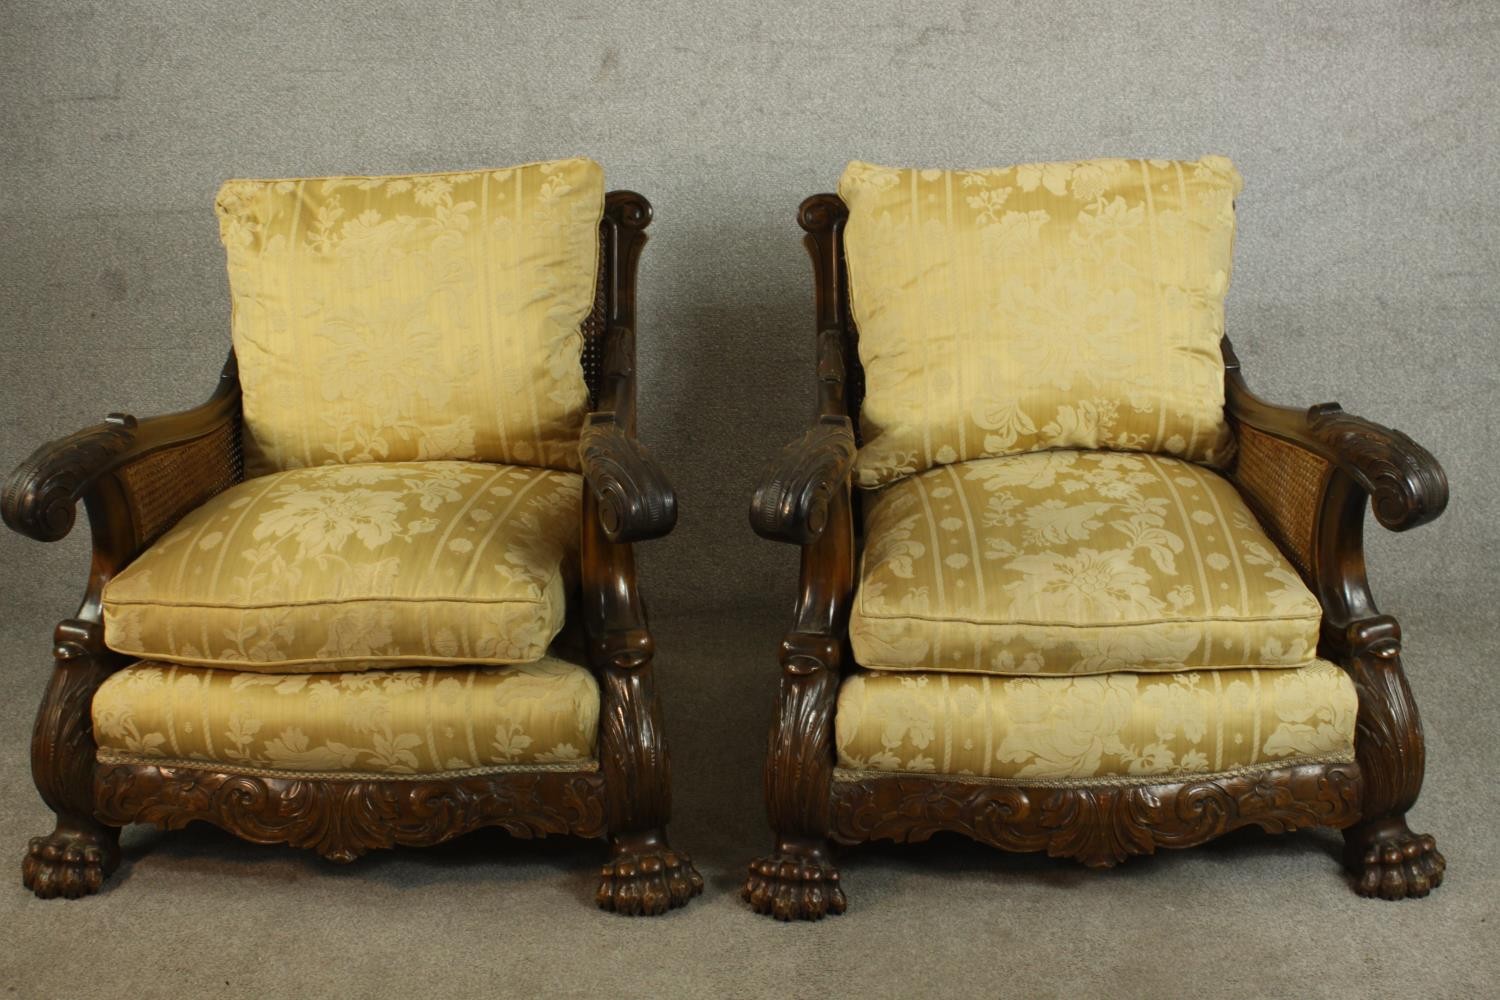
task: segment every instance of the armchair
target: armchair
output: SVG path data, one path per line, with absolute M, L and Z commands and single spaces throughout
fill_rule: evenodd
M 984 666 L 983 656 L 1008 657 L 1014 628 L 1003 621 L 983 634 L 974 666 L 938 667 L 970 649 L 968 633 L 949 631 L 922 656 L 876 669 L 854 653 L 850 622 L 863 588 L 921 575 L 922 547 L 940 547 L 938 514 L 911 514 L 922 530 L 893 544 L 893 506 L 912 482 L 946 474 L 941 489 L 962 494 L 982 463 L 962 461 L 867 490 L 855 488 L 856 459 L 870 432 L 861 422 L 867 384 L 845 243 L 851 209 L 838 194 L 805 199 L 798 214 L 815 279 L 818 389 L 814 426 L 771 461 L 751 499 L 750 521 L 757 534 L 802 548 L 800 582 L 792 624 L 780 647 L 780 686 L 765 770 L 765 793 L 774 846 L 750 865 L 741 894 L 755 911 L 782 919 L 817 919 L 848 907 L 832 847 L 882 839 L 913 843 L 945 830 L 1009 851 L 1042 851 L 1104 869 L 1161 847 L 1188 848 L 1249 824 L 1274 833 L 1321 825 L 1344 830 L 1345 862 L 1358 894 L 1393 899 L 1423 896 L 1443 881 L 1444 861 L 1431 836 L 1413 834 L 1405 819 L 1420 790 L 1424 766 L 1421 726 L 1401 666 L 1399 625 L 1377 609 L 1366 582 L 1362 551 L 1363 509 L 1371 504 L 1382 526 L 1401 531 L 1437 518 L 1447 502 L 1447 481 L 1433 456 L 1404 436 L 1326 405 L 1305 411 L 1271 406 L 1249 392 L 1228 339 L 1222 339 L 1224 416 L 1233 451 L 1209 463 L 1218 473 L 1181 463 L 1170 464 L 1183 497 L 1201 488 L 1217 505 L 1182 523 L 1225 527 L 1262 566 L 1286 559 L 1317 601 L 1316 659 L 1293 671 L 1280 663 L 1199 670 L 1186 662 L 1164 671 L 1136 646 L 1115 654 L 1129 667 L 1080 667 L 1061 679 L 1040 642 L 1027 668 Z M 1008 489 L 983 517 L 949 516 L 949 527 L 972 535 L 976 556 L 987 541 L 997 562 L 1027 551 L 1019 533 L 1034 530 L 1078 538 L 1099 525 L 1028 522 L 1014 501 L 1041 479 L 1091 454 L 1045 451 L 999 459 Z M 1024 166 L 1015 190 L 1074 194 L 1093 164 Z M 1069 487 L 1091 501 L 1094 483 L 1121 483 L 1109 462 L 1166 467 L 1166 459 L 1133 459 L 1118 451 L 1097 456 Z M 1260 756 L 1235 762 L 1224 738 L 1249 736 L 1232 714 L 1256 704 Z M 1176 571 L 1214 536 L 1176 528 L 1191 544 L 1161 558 Z M 1255 517 L 1238 520 L 1229 508 L 1236 500 L 1213 481 L 1226 479 Z M 913 618 L 942 610 L 933 593 L 907 594 L 921 603 Z M 878 645 L 867 614 L 864 645 L 889 659 L 895 646 Z M 1259 728 L 1264 721 L 1291 735 L 1278 748 Z M 1084 513 L 1079 518 L 1103 519 L 1108 495 Z M 1285 682 L 1280 703 L 1257 694 Z M 1280 555 L 1256 547 L 1262 529 Z M 941 686 L 942 695 L 919 696 L 920 686 Z M 1239 686 L 1238 702 L 1214 694 Z M 1190 715 L 1202 732 L 1183 734 Z M 1143 577 L 1130 577 L 1139 602 Z M 1283 586 L 1280 607 L 1294 607 Z
M 244 661 L 192 663 L 211 648 L 207 623 L 201 650 L 178 642 L 171 658 L 123 651 L 151 642 L 132 623 L 126 598 L 160 583 L 141 569 L 209 513 L 205 505 L 222 493 L 287 476 L 289 505 L 320 496 L 314 467 L 247 479 L 247 410 L 234 351 L 209 402 L 185 413 L 138 421 L 124 414 L 36 450 L 7 480 L 0 509 L 11 528 L 43 542 L 64 538 L 82 501 L 93 533 L 93 562 L 80 609 L 56 627 L 53 671 L 33 732 L 32 765 L 37 788 L 56 817 L 55 831 L 30 841 L 22 881 L 40 898 L 94 894 L 119 862 L 119 828 L 136 821 L 173 829 L 204 820 L 249 841 L 307 848 L 334 862 L 350 862 L 372 849 L 434 844 L 489 825 L 523 838 L 553 834 L 608 838 L 609 849 L 595 898 L 602 909 L 652 915 L 686 903 L 703 885 L 690 860 L 666 842 L 670 797 L 667 757 L 652 672 L 653 645 L 636 578 L 631 545 L 670 533 L 677 513 L 673 488 L 635 436 L 635 277 L 652 209 L 638 193 L 616 190 L 594 204 L 599 261 L 592 299 L 572 343 L 581 345 L 582 432 L 571 458 L 565 446 L 539 456 L 580 474 L 445 462 L 442 433 L 428 435 L 411 465 L 337 464 L 354 486 L 350 522 L 302 520 L 290 525 L 306 559 L 275 563 L 283 574 L 312 576 L 326 562 L 368 584 L 386 570 L 359 566 L 360 543 L 380 555 L 395 526 L 408 551 L 445 531 L 446 549 L 432 545 L 432 567 L 452 553 L 498 552 L 503 573 L 532 589 L 521 596 L 562 616 L 562 594 L 527 582 L 534 564 L 576 587 L 556 651 L 519 652 L 505 622 L 473 606 L 478 624 L 441 631 L 436 611 L 421 626 L 422 655 L 401 657 L 400 610 L 376 603 L 375 618 L 325 616 L 327 662 L 281 661 L 266 652 L 292 635 L 283 618 Z M 358 508 L 364 485 L 405 474 L 410 489 L 387 513 L 462 510 L 444 525 L 435 516 L 397 524 Z M 438 226 L 473 203 L 455 205 L 443 183 L 471 183 L 472 174 L 418 177 L 418 205 L 433 207 Z M 433 416 L 419 407 L 366 438 L 365 463 Z M 201 727 L 145 726 L 141 719 L 169 712 L 186 698 L 203 711 Z M 598 168 L 582 160 L 541 167 L 586 194 Z M 269 561 L 277 528 L 262 518 L 252 553 Z M 206 552 L 232 532 L 199 529 L 192 539 Z M 254 444 L 260 475 L 275 451 L 268 433 Z M 426 329 L 410 324 L 413 348 L 437 350 Z M 332 240 L 339 214 L 332 212 L 309 240 Z M 581 637 L 584 668 L 568 662 L 569 635 Z M 454 258 L 444 266 L 445 296 L 464 263 Z M 105 587 L 134 566 L 132 589 Z M 497 189 L 529 167 L 492 174 Z M 256 626 L 236 624 L 241 649 Z M 378 381 L 391 375 L 372 364 L 363 374 Z M 392 718 L 427 731 L 408 736 Z M 454 297 L 433 308 L 455 309 L 466 300 Z M 224 221 L 227 245 L 238 234 Z

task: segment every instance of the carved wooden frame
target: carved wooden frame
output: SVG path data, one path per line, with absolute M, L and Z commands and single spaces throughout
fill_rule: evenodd
M 1319 654 L 1346 668 L 1359 694 L 1355 764 L 1308 764 L 1237 775 L 1126 785 L 1104 782 L 1059 788 L 938 776 L 841 774 L 834 765 L 835 698 L 845 665 L 852 667 L 847 624 L 860 539 L 859 497 L 850 484 L 863 392 L 856 325 L 849 311 L 843 241 L 847 207 L 835 194 L 818 194 L 803 201 L 798 214 L 814 269 L 817 335 L 817 405 L 813 427 L 779 454 L 762 477 L 751 506 L 751 525 L 763 537 L 801 546 L 801 578 L 792 627 L 782 644 L 780 692 L 765 771 L 766 806 L 775 837 L 772 852 L 752 862 L 741 893 L 756 911 L 784 919 L 817 919 L 848 906 L 830 846 L 880 839 L 915 842 L 947 830 L 1011 851 L 1042 851 L 1102 868 L 1163 847 L 1187 848 L 1249 824 L 1275 833 L 1318 825 L 1345 830 L 1345 862 L 1358 893 L 1393 899 L 1425 895 L 1442 881 L 1444 862 L 1431 837 L 1413 834 L 1404 820 L 1422 785 L 1423 747 L 1420 723 L 1400 665 L 1398 625 L 1377 611 L 1364 574 L 1363 513 L 1371 504 L 1383 526 L 1401 531 L 1439 516 L 1447 502 L 1447 479 L 1432 456 L 1403 435 L 1323 405 L 1306 411 L 1271 406 L 1249 393 L 1228 339 L 1223 344 L 1226 363 L 1226 413 L 1239 438 L 1256 435 L 1258 450 L 1287 449 L 1275 462 L 1240 461 L 1227 473 L 1318 596 L 1325 616 Z
M 653 645 L 638 588 L 631 543 L 667 535 L 676 522 L 676 497 L 660 468 L 635 438 L 635 297 L 637 266 L 653 211 L 645 198 L 631 191 L 610 192 L 601 224 L 601 282 L 592 322 L 600 341 L 584 359 L 594 405 L 582 434 L 581 613 L 588 662 L 600 681 L 599 770 L 591 772 L 510 772 L 451 779 L 314 780 L 249 776 L 196 768 L 97 763 L 89 706 L 103 679 L 131 661 L 105 647 L 99 598 L 104 584 L 182 515 L 243 477 L 239 435 L 241 390 L 232 353 L 209 402 L 183 413 L 143 421 L 112 413 L 104 423 L 40 448 L 13 472 L 0 499 L 5 524 L 44 542 L 63 538 L 71 528 L 80 499 L 88 512 L 93 540 L 92 568 L 81 608 L 56 628 L 53 674 L 33 728 L 32 765 L 37 788 L 58 819 L 53 833 L 32 839 L 23 863 L 23 883 L 41 898 L 94 893 L 119 862 L 118 831 L 127 822 L 150 822 L 170 830 L 203 820 L 250 841 L 308 848 L 345 863 L 374 848 L 434 844 L 484 826 L 498 826 L 521 838 L 557 834 L 609 838 L 609 853 L 595 898 L 602 908 L 629 914 L 656 914 L 689 901 L 704 885 L 687 856 L 670 848 L 664 830 L 671 810 L 668 760 L 652 673 Z

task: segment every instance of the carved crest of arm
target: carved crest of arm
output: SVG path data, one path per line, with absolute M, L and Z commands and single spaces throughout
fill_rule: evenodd
M 12 472 L 0 493 L 0 515 L 10 528 L 40 541 L 56 541 L 66 536 L 75 523 L 78 502 L 85 502 L 95 523 L 96 557 L 104 547 L 116 569 L 188 511 L 241 478 L 242 468 L 239 431 L 240 393 L 236 367 L 231 357 L 210 400 L 187 411 L 140 420 L 126 414 L 110 414 L 103 423 L 39 447 Z

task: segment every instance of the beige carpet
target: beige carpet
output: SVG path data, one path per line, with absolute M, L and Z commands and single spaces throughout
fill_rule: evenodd
M 1235 835 L 1198 850 L 1166 853 L 1099 874 L 1070 862 L 1002 855 L 951 837 L 916 847 L 868 846 L 841 855 L 851 911 L 816 925 L 782 925 L 750 913 L 736 897 L 742 864 L 768 841 L 759 798 L 759 767 L 774 685 L 779 614 L 659 619 L 660 669 L 676 763 L 676 843 L 693 854 L 709 885 L 701 898 L 663 918 L 633 920 L 598 912 L 591 901 L 598 844 L 565 840 L 523 842 L 485 831 L 438 849 L 385 852 L 342 867 L 297 851 L 244 844 L 207 827 L 169 834 L 138 826 L 125 833 L 125 862 L 101 895 L 82 901 L 37 901 L 19 887 L 18 862 L 26 838 L 47 828 L 48 818 L 28 779 L 24 734 L 45 673 L 45 645 L 5 633 L 5 697 L 0 732 L 0 849 L 7 874 L 0 895 L 0 983 L 7 997 L 640 996 L 1020 996 L 1493 997 L 1500 972 L 1500 881 L 1494 866 L 1500 815 L 1494 794 L 1497 643 L 1440 606 L 1404 607 L 1410 669 L 1430 737 L 1429 779 L 1414 824 L 1436 834 L 1449 862 L 1448 883 L 1426 900 L 1393 904 L 1356 898 L 1339 870 L 1336 834 Z

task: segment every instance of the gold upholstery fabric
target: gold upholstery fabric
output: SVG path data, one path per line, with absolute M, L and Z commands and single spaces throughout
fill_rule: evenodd
M 587 668 L 549 657 L 527 664 L 465 668 L 426 668 L 318 675 L 250 673 L 140 661 L 110 676 L 97 692 L 91 707 L 101 761 L 193 764 L 253 772 L 399 776 L 534 767 L 593 769 L 600 697 L 596 681 Z
M 377 665 L 524 662 L 541 658 L 564 621 L 567 580 L 576 561 L 581 479 L 576 473 L 463 462 L 376 463 L 291 470 L 240 483 L 193 511 L 106 585 L 103 594 L 106 641 L 114 650 L 149 659 L 260 671 L 351 671 Z
M 1051 451 L 941 466 L 893 484 L 866 498 L 865 548 L 849 628 L 856 660 L 865 668 L 1047 675 L 1305 664 L 1315 655 L 1321 607 L 1226 479 L 1200 466 L 1163 456 L 1112 452 Z
M 1212 156 L 1196 161 L 1099 160 L 974 170 L 898 169 L 851 162 L 838 185 L 850 212 L 844 237 L 851 300 L 866 383 L 855 483 L 870 488 L 940 464 L 1052 448 L 1103 448 L 1157 452 L 1205 462 L 1221 462 L 1232 442 L 1223 413 L 1223 303 L 1229 280 L 1234 226 L 1233 201 L 1243 182 L 1227 158 Z
M 1006 678 L 944 673 L 897 674 L 862 672 L 850 676 L 840 687 L 836 710 L 838 765 L 849 770 L 935 773 L 1023 781 L 1060 781 L 1132 776 L 1169 776 L 1224 772 L 1256 767 L 1353 760 L 1357 698 L 1351 679 L 1333 663 L 1317 660 L 1299 669 L 1243 669 L 1165 674 L 1115 673 L 1081 677 Z
M 242 385 L 248 474 L 334 463 L 463 459 L 577 470 L 577 442 L 587 402 L 579 327 L 594 299 L 604 189 L 602 169 L 589 159 L 571 159 L 495 170 L 406 176 L 241 180 L 224 183 L 216 202 L 231 286 L 233 337 Z

